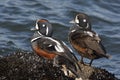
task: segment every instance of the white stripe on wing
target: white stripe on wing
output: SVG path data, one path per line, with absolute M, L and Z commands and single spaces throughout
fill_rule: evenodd
M 54 39 L 49 37 L 44 37 L 56 43 L 55 47 L 56 51 L 60 52 L 64 52 L 64 48 L 62 46 L 59 42 L 60 41 L 58 41 Z

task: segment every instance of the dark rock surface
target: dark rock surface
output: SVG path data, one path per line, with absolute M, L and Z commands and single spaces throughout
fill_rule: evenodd
M 119 80 L 113 75 L 115 74 L 110 73 L 104 69 L 94 67 L 86 65 L 84 65 L 80 63 L 79 63 L 82 69 L 82 76 L 81 77 L 85 80 Z
M 43 58 L 42 58 L 31 52 L 27 52 L 21 51 L 23 52 L 17 52 L 13 54 L 3 57 L 0 57 L 0 80 L 75 80 L 72 78 L 68 77 L 67 78 L 64 74 L 60 69 L 61 68 L 55 67 L 53 67 L 51 63 L 48 63 L 44 62 Z M 79 63 L 82 69 L 81 76 L 83 80 L 118 80 L 115 76 L 104 69 L 103 69 L 92 67 Z

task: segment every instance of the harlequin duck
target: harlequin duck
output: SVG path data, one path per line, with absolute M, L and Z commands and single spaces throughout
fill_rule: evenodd
M 70 21 L 70 23 L 73 23 L 73 27 L 71 27 L 69 34 L 69 40 L 74 49 L 81 55 L 81 62 L 84 63 L 83 61 L 83 57 L 90 59 L 91 59 L 90 63 L 89 64 L 91 65 L 94 59 L 98 59 L 103 57 L 107 58 L 111 57 L 107 54 L 106 55 L 106 51 L 104 47 L 101 42 L 101 40 L 97 33 L 96 33 L 91 29 L 91 25 L 88 15 L 87 15 L 83 13 L 78 13 L 80 14 L 77 14 L 74 20 Z
M 70 74 L 67 72 L 72 72 L 73 75 L 77 77 L 80 77 L 80 71 L 81 69 L 79 65 L 78 66 L 78 61 L 74 54 L 73 53 L 66 45 L 63 41 L 57 39 L 52 37 L 53 30 L 52 27 L 51 23 L 47 20 L 45 19 L 41 19 L 36 21 L 36 25 L 35 28 L 31 29 L 35 31 L 35 32 L 31 40 L 32 48 L 35 53 L 44 58 L 47 60 L 53 60 L 53 66 L 62 67 L 62 71 L 63 69 L 65 70 L 66 68 L 65 75 L 69 76 Z

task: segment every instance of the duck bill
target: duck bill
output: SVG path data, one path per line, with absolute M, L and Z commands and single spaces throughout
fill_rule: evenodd
M 32 31 L 36 31 L 37 29 L 33 27 L 34 28 L 29 29 Z
M 74 22 L 76 21 L 72 20 L 68 23 L 76 23 Z

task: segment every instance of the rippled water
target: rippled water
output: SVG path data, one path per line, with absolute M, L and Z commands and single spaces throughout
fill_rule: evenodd
M 104 68 L 113 73 L 119 78 L 120 78 L 120 30 L 120 0 L 61 0 L 63 1 L 57 0 L 0 0 L 0 54 L 3 55 L 9 54 L 14 52 L 20 49 L 30 51 L 32 51 L 30 45 L 30 39 L 33 33 L 33 32 L 30 31 L 30 28 L 35 26 L 35 21 L 40 18 L 45 18 L 47 19 L 53 24 L 54 28 L 54 36 L 68 43 L 67 41 L 67 37 L 68 31 L 71 25 L 70 23 L 69 25 L 69 21 L 73 19 L 75 15 L 79 12 L 83 12 L 89 15 L 90 16 L 93 28 L 96 32 L 100 34 L 103 40 L 103 44 L 104 44 L 106 48 L 108 53 L 112 55 L 112 58 L 109 60 L 105 59 L 101 59 L 94 61 L 93 65 L 98 66 Z

